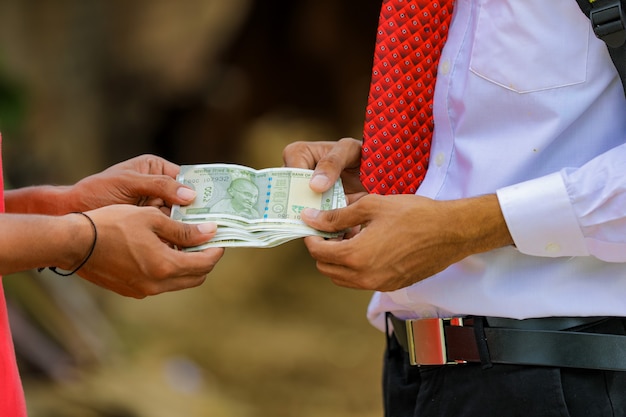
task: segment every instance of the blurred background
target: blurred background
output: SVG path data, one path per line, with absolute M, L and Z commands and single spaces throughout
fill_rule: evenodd
M 8 188 L 42 183 L 69 184 L 120 161 L 144 153 L 155 153 L 180 164 L 230 162 L 261 168 L 282 165 L 282 147 L 295 140 L 333 140 L 346 136 L 360 137 L 380 0 L 228 0 L 56 0 L 0 0 L 0 128 L 3 133 L 4 173 Z M 364 319 L 370 293 L 335 287 L 316 271 L 300 240 L 272 249 L 230 249 L 202 287 L 140 300 L 122 298 L 73 277 L 66 278 L 29 272 L 4 278 L 18 356 L 31 417 L 184 417 L 381 416 L 380 377 L 384 337 Z

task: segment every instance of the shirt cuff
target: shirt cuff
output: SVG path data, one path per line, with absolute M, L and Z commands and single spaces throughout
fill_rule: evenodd
M 515 244 L 520 252 L 528 255 L 548 257 L 571 256 L 585 256 L 589 255 L 579 223 L 572 206 L 563 180 L 559 172 L 507 187 L 498 190 L 497 194 L 504 217 Z

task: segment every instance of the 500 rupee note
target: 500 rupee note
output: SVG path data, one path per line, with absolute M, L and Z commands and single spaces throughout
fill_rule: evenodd
M 303 223 L 300 217 L 301 210 L 308 207 L 324 210 L 346 207 L 346 199 L 340 179 L 330 190 L 323 193 L 316 193 L 310 189 L 309 182 L 313 171 L 295 168 L 272 168 L 257 170 L 245 166 L 229 164 L 183 165 L 176 180 L 195 190 L 198 195 L 192 204 L 185 206 L 175 205 L 172 209 L 172 218 L 187 223 L 212 221 L 217 223 L 218 229 L 216 236 L 209 243 L 188 250 L 199 250 L 209 247 L 244 246 L 253 247 L 271 247 L 296 238 L 312 235 L 335 237 L 342 234 L 322 232 L 311 228 Z

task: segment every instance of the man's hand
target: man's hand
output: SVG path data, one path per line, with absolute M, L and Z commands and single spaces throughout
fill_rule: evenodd
M 390 291 L 405 287 L 427 278 L 470 255 L 510 244 L 512 240 L 504 221 L 495 195 L 452 201 L 437 201 L 413 195 L 398 195 L 390 196 L 368 195 L 345 208 L 327 211 L 303 210 L 302 218 L 309 226 L 325 231 L 358 230 L 343 240 L 327 240 L 317 237 L 305 237 L 306 246 L 317 263 L 318 270 L 332 279 L 335 284 L 346 287 L 384 291 Z
M 361 142 L 351 138 L 345 138 L 335 142 L 328 141 L 312 142 L 295 142 L 287 146 L 283 152 L 284 166 L 308 169 L 313 169 L 314 171 L 310 184 L 312 190 L 321 193 L 331 188 L 334 183 L 341 177 L 345 193 L 349 204 L 366 194 L 365 190 L 359 179 L 360 154 Z
M 78 271 L 78 275 L 102 287 L 126 296 L 138 298 L 197 286 L 202 284 L 209 273 L 224 253 L 224 248 L 213 248 L 198 252 L 183 252 L 175 248 L 195 246 L 209 241 L 215 234 L 215 224 L 192 225 L 174 221 L 165 216 L 155 208 L 126 205 L 113 205 L 87 213 L 96 224 L 98 237 L 94 252 L 85 266 Z
M 150 206 L 159 208 L 168 216 L 172 204 L 189 204 L 195 197 L 195 192 L 174 180 L 180 169 L 179 166 L 159 157 L 152 155 L 143 155 L 115 165 L 99 173 L 85 178 L 70 188 L 70 200 L 75 204 L 74 211 L 86 211 L 113 204 L 130 204 L 140 206 Z

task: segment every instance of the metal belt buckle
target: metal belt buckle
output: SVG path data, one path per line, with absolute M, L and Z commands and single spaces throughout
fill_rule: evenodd
M 440 318 L 428 318 L 426 319 L 418 319 L 406 320 L 406 324 L 409 354 L 411 364 L 420 366 L 429 365 L 437 365 L 456 364 L 460 362 L 447 359 L 446 340 L 444 328 L 447 325 L 463 327 L 463 318 L 457 318 L 444 319 Z

